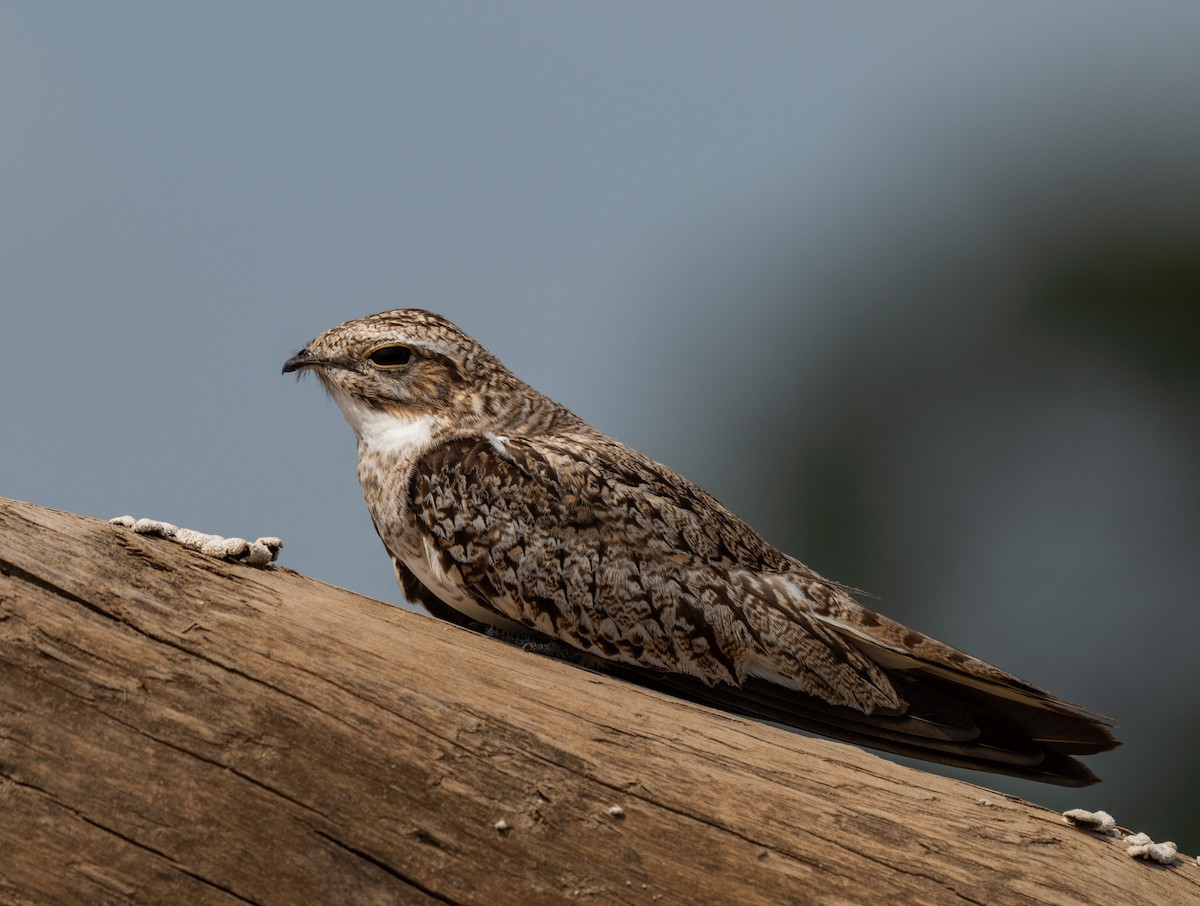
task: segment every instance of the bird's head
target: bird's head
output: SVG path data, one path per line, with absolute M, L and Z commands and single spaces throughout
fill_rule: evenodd
M 322 333 L 284 363 L 283 373 L 314 371 L 361 439 L 367 430 L 384 422 L 431 418 L 439 424 L 488 431 L 512 421 L 514 404 L 538 394 L 514 376 L 478 342 L 443 317 L 420 309 L 399 309 L 345 322 Z

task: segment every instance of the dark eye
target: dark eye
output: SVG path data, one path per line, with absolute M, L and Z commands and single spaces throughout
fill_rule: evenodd
M 380 368 L 399 368 L 407 365 L 412 357 L 412 351 L 410 347 L 402 345 L 394 345 L 379 348 L 370 353 L 368 357 L 372 364 Z

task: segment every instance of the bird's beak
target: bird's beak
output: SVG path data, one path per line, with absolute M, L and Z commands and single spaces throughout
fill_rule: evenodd
M 285 362 L 282 369 L 282 373 L 286 374 L 298 371 L 306 367 L 314 366 L 320 364 L 319 360 L 306 347 L 295 354 Z

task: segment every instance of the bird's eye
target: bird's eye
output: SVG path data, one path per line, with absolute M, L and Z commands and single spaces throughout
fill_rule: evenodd
M 392 345 L 378 348 L 369 354 L 368 358 L 373 365 L 382 369 L 392 369 L 401 368 L 409 364 L 412 357 L 412 348 L 402 345 Z

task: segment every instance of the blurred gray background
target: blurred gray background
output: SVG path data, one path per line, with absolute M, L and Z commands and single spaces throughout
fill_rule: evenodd
M 342 320 L 397 306 L 431 307 L 458 322 L 524 378 L 605 430 L 697 480 L 781 547 L 832 577 L 872 591 L 885 612 L 1120 721 L 1123 749 L 1091 760 L 1105 784 L 1077 792 L 962 771 L 959 776 L 1057 808 L 1106 808 L 1123 824 L 1199 850 L 1200 620 L 1195 577 L 1200 529 L 1200 4 L 1163 4 L 459 3 L 62 3 L 39 0 L 0 7 L 0 385 L 0 494 L 102 518 L 131 512 L 226 535 L 283 535 L 283 565 L 390 602 L 402 600 L 359 496 L 352 434 L 317 384 L 281 378 L 281 362 L 314 335 Z

